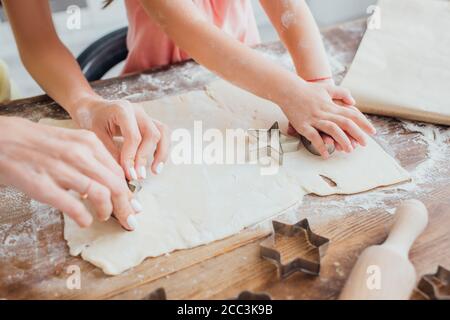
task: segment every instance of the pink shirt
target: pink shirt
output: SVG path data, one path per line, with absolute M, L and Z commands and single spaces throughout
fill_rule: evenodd
M 188 55 L 174 44 L 174 42 L 166 35 L 152 18 L 148 16 L 144 9 L 138 0 L 127 0 L 125 1 L 129 23 L 127 42 L 129 53 L 124 68 L 123 73 L 137 72 L 157 66 L 164 65 L 189 59 Z M 236 39 L 248 45 L 254 45 L 259 43 L 260 39 L 252 7 L 250 0 L 192 0 L 198 8 L 209 21 Z

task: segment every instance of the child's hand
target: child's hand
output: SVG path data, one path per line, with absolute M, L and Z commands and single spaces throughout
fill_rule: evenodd
M 152 119 L 147 115 L 139 104 L 133 104 L 125 100 L 118 100 L 110 101 L 99 98 L 91 99 L 81 102 L 81 107 L 78 108 L 74 117 L 80 127 L 93 131 L 105 145 L 111 153 L 121 165 L 126 175 L 129 180 L 141 179 L 145 179 L 147 175 L 147 168 L 150 167 L 154 174 L 159 174 L 163 168 L 164 163 L 168 156 L 170 145 L 169 133 L 167 127 L 163 124 L 156 120 Z M 124 140 L 121 151 L 112 139 L 117 136 L 122 136 Z
M 356 102 L 352 96 L 349 90 L 346 89 L 341 87 L 336 86 L 333 79 L 331 78 L 327 78 L 322 80 L 316 81 L 308 81 L 308 83 L 315 85 L 317 85 L 323 87 L 329 93 L 332 98 L 334 102 L 340 102 L 339 104 L 342 106 L 354 106 Z
M 293 128 L 308 139 L 325 159 L 329 157 L 325 143 L 330 144 L 330 139 L 323 137 L 323 133 L 333 138 L 336 143 L 336 149 L 348 152 L 352 152 L 357 143 L 366 146 L 366 141 L 364 133 L 375 134 L 375 129 L 366 117 L 354 106 L 355 102 L 348 90 L 336 86 L 332 83 L 321 82 L 323 83 L 305 83 L 301 90 L 297 99 L 298 103 L 286 105 L 283 108 Z

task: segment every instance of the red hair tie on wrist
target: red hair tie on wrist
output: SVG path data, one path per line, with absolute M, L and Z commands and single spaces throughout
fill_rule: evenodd
M 330 80 L 333 78 L 330 76 L 327 77 L 319 78 L 308 80 L 306 81 L 309 82 L 316 82 L 328 80 Z

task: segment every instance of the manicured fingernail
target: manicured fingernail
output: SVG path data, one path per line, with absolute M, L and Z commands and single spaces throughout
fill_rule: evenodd
M 139 201 L 135 199 L 131 199 L 130 203 L 135 212 L 138 213 L 143 211 L 143 208 Z
M 127 219 L 127 223 L 129 227 L 131 230 L 135 230 L 137 227 L 137 220 L 134 215 L 129 215 Z
M 146 179 L 147 177 L 147 172 L 145 166 L 140 166 L 139 169 L 139 174 L 141 179 Z
M 132 180 L 138 180 L 137 174 L 135 169 L 132 167 L 130 167 L 129 170 L 129 174 Z
M 86 228 L 90 226 L 92 224 L 93 220 L 92 216 L 90 215 L 86 215 L 88 216 L 82 217 L 81 225 L 79 225 L 83 228 Z
M 163 171 L 164 167 L 164 163 L 162 161 L 161 164 L 160 162 L 156 168 L 156 173 L 159 174 Z

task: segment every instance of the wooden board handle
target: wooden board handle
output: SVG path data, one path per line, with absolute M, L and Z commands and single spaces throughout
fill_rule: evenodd
M 398 207 L 396 211 L 396 216 L 394 224 L 386 241 L 381 245 L 396 251 L 407 259 L 409 250 L 416 239 L 423 231 L 427 225 L 428 221 L 428 212 L 424 204 L 417 200 L 407 200 Z

